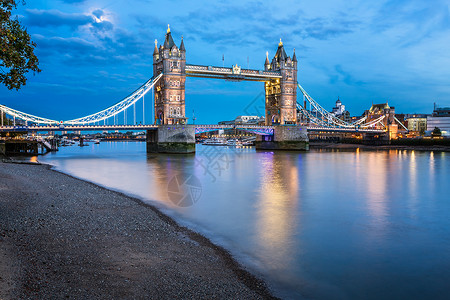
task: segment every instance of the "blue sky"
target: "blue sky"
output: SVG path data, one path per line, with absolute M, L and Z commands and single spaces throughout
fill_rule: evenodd
M 398 113 L 431 112 L 435 101 L 441 106 L 450 106 L 450 1 L 439 0 L 377 1 L 342 0 L 322 1 L 181 1 L 175 0 L 161 1 L 139 0 L 116 1 L 112 0 L 33 0 L 19 6 L 16 13 L 28 29 L 37 45 L 36 53 L 40 59 L 41 73 L 30 77 L 27 85 L 17 92 L 0 87 L 0 103 L 35 115 L 60 120 L 71 119 L 93 113 L 119 101 L 152 76 L 152 55 L 155 38 L 161 43 L 169 22 L 175 42 L 179 45 L 183 34 L 187 53 L 187 64 L 222 65 L 222 54 L 227 66 L 237 64 L 251 68 L 262 70 L 267 50 L 271 59 L 281 38 L 290 57 L 295 47 L 299 65 L 298 78 L 303 87 L 324 107 L 331 110 L 338 95 L 352 115 L 359 115 L 373 103 L 389 102 Z M 233 118 L 238 115 L 256 112 L 263 114 L 263 84 L 251 82 L 226 82 L 221 80 L 188 78 L 186 86 L 187 117 L 191 118 L 194 108 L 198 123 L 212 123 Z M 145 104 L 150 106 L 149 96 Z

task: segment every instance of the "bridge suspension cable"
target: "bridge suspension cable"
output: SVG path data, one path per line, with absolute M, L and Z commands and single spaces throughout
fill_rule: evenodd
M 151 78 L 131 94 L 124 99 L 112 106 L 99 112 L 84 117 L 62 122 L 63 124 L 78 125 L 84 125 L 104 121 L 110 117 L 114 117 L 114 123 L 115 125 L 117 115 L 122 112 L 124 112 L 124 122 L 126 122 L 126 117 L 125 110 L 136 103 L 139 99 L 143 98 L 146 93 L 154 87 L 154 86 L 163 75 L 162 73 L 155 78 Z M 58 124 L 61 122 L 54 120 L 40 117 L 19 111 L 0 104 L 0 110 L 2 114 L 2 122 L 3 120 L 3 113 L 12 116 L 14 119 L 14 124 L 16 118 L 27 122 L 38 124 Z M 3 126 L 3 121 L 1 125 Z
M 299 83 L 297 83 L 298 87 L 302 93 L 304 97 L 310 104 L 316 113 L 316 115 L 309 111 L 299 103 L 297 101 L 297 108 L 299 112 L 307 118 L 313 123 L 320 126 L 332 128 L 367 128 L 375 125 L 379 123 L 385 127 L 382 122 L 385 117 L 386 116 L 382 116 L 367 123 L 363 123 L 367 120 L 367 116 L 364 117 L 352 123 L 347 122 L 338 118 L 334 115 L 323 108 L 318 102 L 313 99 Z
M 394 120 L 399 124 L 407 131 L 409 131 L 409 129 L 399 120 L 394 116 Z
M 360 126 L 363 127 L 368 127 L 373 126 L 379 123 L 380 124 L 384 127 L 386 126 L 382 123 L 382 122 L 386 116 L 385 115 L 378 117 L 378 118 L 371 121 Z
M 144 95 L 154 87 L 154 86 L 163 75 L 162 73 L 155 78 L 150 79 L 135 91 L 124 99 L 114 105 L 94 114 L 89 115 L 84 117 L 66 121 L 64 121 L 64 124 L 78 125 L 82 125 L 96 122 L 101 121 L 107 119 L 111 117 L 116 117 L 116 115 L 124 111 L 139 100 L 144 97 Z M 124 120 L 126 120 L 126 116 L 124 114 Z
M 27 122 L 30 122 L 40 124 L 54 124 L 59 123 L 58 121 L 40 117 L 25 113 L 8 107 L 3 105 L 0 105 L 0 111 L 15 118 L 17 118 Z
M 324 124 L 328 124 L 325 126 L 334 127 L 353 127 L 355 126 L 338 118 L 332 114 L 330 113 L 325 109 L 307 93 L 305 89 L 298 83 L 297 84 L 300 90 L 304 96 L 317 113 L 321 116 L 321 121 L 320 123 Z M 317 120 L 318 122 L 318 117 L 314 117 L 313 120 Z M 310 113 L 309 114 L 310 116 L 314 116 Z M 304 111 L 306 111 L 306 108 L 304 108 Z

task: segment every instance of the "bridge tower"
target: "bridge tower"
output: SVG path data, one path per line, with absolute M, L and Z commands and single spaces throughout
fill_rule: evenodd
M 175 43 L 171 34 L 170 26 L 168 26 L 163 45 L 158 46 L 156 39 L 153 57 L 153 75 L 155 77 L 162 73 L 164 74 L 155 87 L 154 99 L 155 111 L 155 124 L 186 124 L 187 119 L 185 116 L 185 85 L 186 75 L 185 71 L 186 61 L 186 53 L 183 37 L 179 49 Z
M 265 71 L 278 71 L 282 74 L 282 79 L 275 79 L 265 82 L 265 102 L 266 108 L 265 125 L 274 125 L 297 124 L 297 109 L 296 105 L 297 81 L 297 60 L 294 49 L 293 57 L 288 57 L 284 49 L 281 39 L 280 40 L 277 51 L 271 62 L 269 61 L 268 54 L 266 54 Z

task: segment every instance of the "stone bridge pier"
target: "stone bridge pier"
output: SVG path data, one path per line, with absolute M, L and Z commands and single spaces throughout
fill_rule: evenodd
M 195 125 L 160 125 L 157 129 L 147 130 L 147 153 L 195 153 Z
M 255 146 L 257 150 L 296 150 L 305 151 L 309 150 L 309 141 L 306 127 L 298 125 L 288 125 L 284 126 L 278 126 L 274 127 L 274 135 L 259 135 L 255 142 Z

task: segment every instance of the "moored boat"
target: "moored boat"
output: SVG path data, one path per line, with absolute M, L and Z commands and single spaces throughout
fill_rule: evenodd
M 202 145 L 219 146 L 225 146 L 227 145 L 227 141 L 223 139 L 211 138 L 212 139 L 207 139 L 203 141 Z

